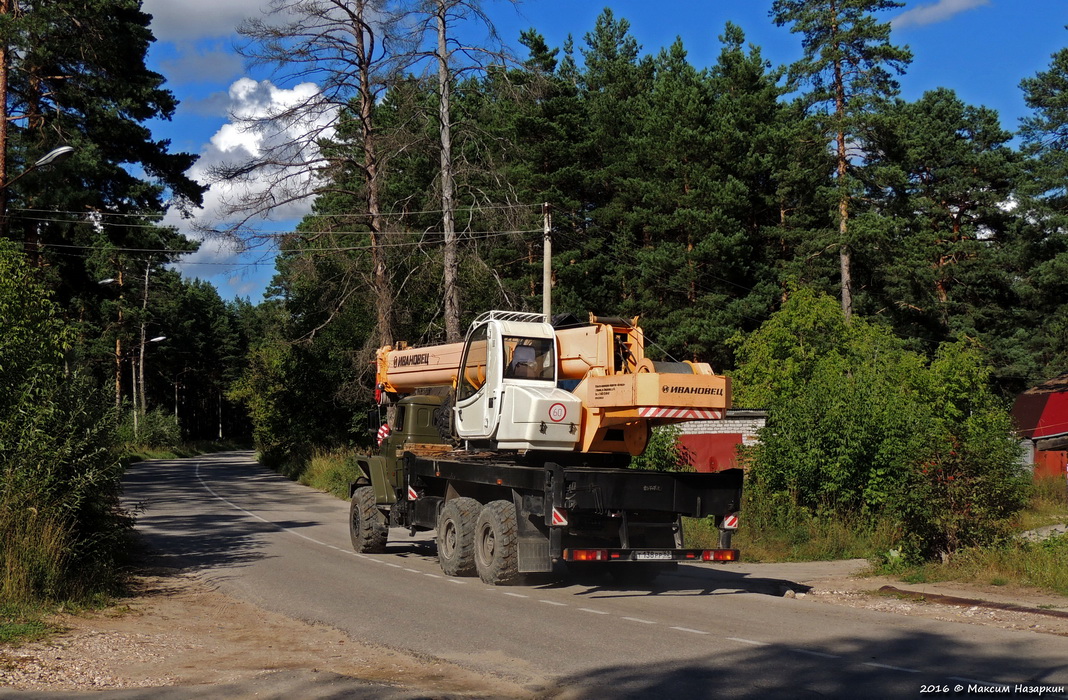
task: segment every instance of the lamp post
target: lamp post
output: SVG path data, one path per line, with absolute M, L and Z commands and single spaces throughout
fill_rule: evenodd
M 145 406 L 144 375 L 144 354 L 146 344 L 157 343 L 166 340 L 166 336 L 158 336 L 146 341 L 144 337 L 144 323 L 142 322 L 141 330 L 142 335 L 138 361 L 131 360 L 132 399 L 134 436 L 135 440 L 139 438 L 139 417 Z M 140 390 L 139 389 L 138 375 L 140 375 Z M 140 407 L 138 395 L 140 391 Z
M 117 331 L 115 337 L 115 348 L 114 352 L 115 364 L 115 406 L 118 410 L 121 405 L 121 401 L 122 339 L 121 333 Z M 98 285 L 105 286 L 117 285 L 119 288 L 119 300 L 117 312 L 117 327 L 121 328 L 123 324 L 123 313 L 122 298 L 123 278 L 121 268 L 118 278 L 108 278 L 98 281 Z
M 20 172 L 14 177 L 8 180 L 0 181 L 0 190 L 6 190 L 12 184 L 31 172 L 43 167 L 61 162 L 67 159 L 73 154 L 75 149 L 70 146 L 61 146 L 49 152 Z M 6 204 L 6 197 L 4 197 L 1 203 Z
M 145 349 L 147 345 L 164 341 L 167 337 L 162 335 L 147 339 L 146 324 L 150 269 L 146 265 L 141 317 L 139 325 L 140 337 L 136 351 L 132 350 L 123 355 L 121 334 L 116 332 L 115 349 L 115 385 L 116 407 L 121 406 L 121 365 L 124 356 L 130 358 L 131 366 L 130 380 L 131 384 L 131 399 L 135 438 L 139 433 L 139 417 L 148 411 L 145 389 Z M 121 270 L 118 277 L 99 280 L 98 284 L 103 286 L 118 285 L 120 289 L 120 302 L 118 310 L 118 323 L 121 328 L 123 321 L 122 291 L 123 283 L 123 276 Z
M 70 146 L 62 146 L 52 150 L 21 171 L 11 179 L 7 179 L 6 158 L 6 133 L 3 139 L 4 145 L 0 152 L 0 194 L 0 235 L 7 237 L 9 227 L 7 214 L 8 188 L 24 176 L 40 168 L 55 164 L 67 159 L 73 154 L 75 149 Z M 28 253 L 31 249 L 30 238 L 27 236 L 25 247 Z

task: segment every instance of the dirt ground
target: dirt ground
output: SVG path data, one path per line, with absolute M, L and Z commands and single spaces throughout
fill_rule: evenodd
M 157 573 L 137 577 L 133 596 L 106 610 L 85 614 L 60 616 L 53 621 L 67 631 L 49 641 L 0 650 L 0 696 L 5 687 L 25 691 L 92 691 L 181 686 L 224 686 L 245 683 L 257 677 L 299 671 L 303 676 L 300 696 L 308 697 L 309 673 L 356 679 L 374 690 L 372 697 L 409 697 L 389 690 L 415 691 L 415 697 L 426 697 L 425 692 L 432 691 L 435 697 L 522 697 L 528 693 L 505 680 L 484 676 L 453 665 L 362 643 L 331 627 L 310 624 L 267 611 L 212 589 L 195 574 Z M 272 682 L 270 696 L 284 697 L 277 682 Z
M 309 624 L 265 611 L 214 590 L 194 573 L 155 572 L 138 577 L 133 596 L 106 610 L 84 615 L 62 616 L 55 621 L 68 631 L 48 641 L 0 651 L 0 696 L 18 688 L 20 697 L 65 691 L 153 689 L 151 697 L 163 697 L 159 691 L 201 686 L 243 688 L 228 696 L 284 697 L 285 682 L 293 683 L 303 697 L 336 697 L 339 682 L 355 683 L 365 690 L 364 697 L 530 697 L 530 692 L 503 679 L 479 674 L 457 666 L 362 643 L 333 628 Z M 829 604 L 868 608 L 886 612 L 1068 636 L 1068 598 L 990 586 L 951 584 L 908 585 L 891 579 L 838 575 L 812 578 L 784 595 Z M 925 595 L 947 595 L 985 602 L 950 605 L 877 592 L 884 584 Z M 1031 608 L 1032 612 L 991 608 L 1002 602 Z M 131 691 L 116 697 L 143 697 Z M 261 694 L 256 683 L 270 690 Z M 355 697 L 347 686 L 346 697 Z

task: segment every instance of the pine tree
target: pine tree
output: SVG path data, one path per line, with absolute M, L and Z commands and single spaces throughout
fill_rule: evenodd
M 633 306 L 637 268 L 631 257 L 641 243 L 623 222 L 629 203 L 620 196 L 624 181 L 639 174 L 631 139 L 643 117 L 637 105 L 652 87 L 653 61 L 640 55 L 640 47 L 630 32 L 630 24 L 606 9 L 597 19 L 593 30 L 585 35 L 584 70 L 575 74 L 584 121 L 571 133 L 573 162 L 556 176 L 578 205 L 574 210 L 557 212 L 558 253 L 554 253 L 554 268 L 560 291 L 557 297 L 560 309 L 575 312 L 622 313 L 627 306 Z M 571 71 L 570 60 L 565 53 L 564 76 Z
M 1042 234 L 1033 239 L 1028 279 L 1030 286 L 1028 300 L 1037 315 L 1022 346 L 1030 347 L 1038 368 L 1030 377 L 1033 382 L 1068 372 L 1068 304 L 1061 303 L 1068 297 L 1068 244 L 1061 232 L 1068 223 L 1068 187 L 1064 184 L 1068 178 L 1068 47 L 1053 53 L 1048 68 L 1021 82 L 1025 102 L 1033 112 L 1022 120 L 1020 132 L 1028 167 L 1027 192 L 1035 196 L 1028 201 L 1027 215 L 1032 221 L 1041 222 Z
M 901 73 L 911 60 L 911 53 L 890 43 L 890 24 L 876 21 L 873 13 L 901 7 L 903 3 L 892 0 L 776 0 L 770 13 L 777 25 L 791 25 L 791 31 L 803 35 L 804 57 L 790 67 L 793 84 L 808 83 L 811 89 L 805 99 L 806 104 L 823 115 L 825 132 L 832 139 L 836 161 L 837 211 L 837 246 L 839 253 L 842 309 L 849 320 L 853 310 L 852 256 L 855 244 L 848 225 L 855 194 L 852 172 L 856 167 L 850 145 L 862 131 L 870 114 L 883 102 L 897 93 L 898 86 L 890 71 Z

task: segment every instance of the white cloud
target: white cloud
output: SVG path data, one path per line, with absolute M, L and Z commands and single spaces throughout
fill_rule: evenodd
M 220 127 L 202 151 L 200 159 L 189 173 L 193 178 L 206 184 L 211 181 L 211 168 L 226 163 L 239 162 L 262 155 L 267 150 L 281 148 L 304 141 L 307 134 L 315 132 L 328 137 L 331 133 L 321 131 L 333 119 L 330 113 L 308 115 L 304 118 L 250 126 L 250 121 L 277 114 L 287 108 L 304 102 L 315 96 L 319 89 L 313 83 L 302 83 L 290 89 L 279 88 L 269 81 L 256 81 L 243 77 L 232 84 L 228 92 L 231 121 Z M 254 179 L 250 181 L 233 184 L 224 182 L 212 184 L 205 198 L 205 220 L 219 220 L 225 210 L 225 203 L 241 196 L 247 192 L 261 192 L 272 185 L 265 179 Z M 273 219 L 288 219 L 299 218 L 309 211 L 311 199 L 277 208 L 272 214 Z M 307 183 L 307 175 L 302 174 L 303 181 Z
M 193 179 L 210 186 L 204 197 L 204 206 L 194 213 L 194 220 L 183 220 L 174 212 L 168 214 L 165 223 L 176 227 L 190 237 L 201 241 L 202 236 L 189 232 L 196 223 L 211 225 L 224 219 L 228 203 L 249 193 L 265 192 L 272 186 L 271 177 L 257 178 L 238 183 L 211 182 L 211 168 L 224 163 L 240 162 L 259 156 L 268 150 L 303 141 L 309 132 L 328 137 L 332 132 L 329 126 L 334 116 L 332 112 L 306 115 L 300 118 L 250 128 L 246 120 L 274 115 L 291 106 L 304 103 L 317 94 L 318 87 L 310 83 L 299 84 L 291 89 L 280 88 L 269 81 L 257 81 L 242 77 L 232 84 L 227 92 L 230 121 L 222 125 L 201 150 L 200 159 L 188 173 Z M 211 274 L 220 274 L 219 264 L 236 263 L 241 252 L 233 244 L 222 240 L 209 238 L 203 242 L 199 251 L 187 257 L 178 267 L 187 275 L 204 276 L 209 264 L 216 266 Z M 276 208 L 269 216 L 277 224 L 263 228 L 290 228 L 311 209 L 311 197 Z M 310 175 L 298 170 L 292 177 L 297 186 L 310 184 Z M 261 260 L 266 252 L 260 248 L 253 256 Z M 280 171 L 275 173 L 274 180 L 291 173 Z
M 236 27 L 247 18 L 261 15 L 268 6 L 268 0 L 147 0 L 143 0 L 143 10 L 153 16 L 151 27 L 157 39 L 164 41 L 179 41 L 209 38 L 228 37 L 235 33 Z
M 910 26 L 922 26 L 947 20 L 960 13 L 990 4 L 990 0 L 939 0 L 932 4 L 922 5 L 906 11 L 892 19 L 893 28 L 898 29 Z

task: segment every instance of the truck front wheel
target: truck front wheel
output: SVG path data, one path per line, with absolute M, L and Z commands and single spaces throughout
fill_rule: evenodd
M 518 565 L 517 535 L 518 525 L 515 504 L 509 501 L 499 500 L 491 502 L 482 508 L 475 529 L 475 563 L 479 576 L 483 582 L 492 585 L 505 585 L 515 583 L 519 578 Z
M 437 526 L 437 547 L 439 563 L 442 570 L 447 576 L 472 576 L 476 574 L 475 553 L 475 530 L 481 504 L 473 498 L 460 497 L 448 501 L 441 511 Z
M 386 518 L 382 512 L 377 508 L 373 486 L 363 486 L 355 489 L 350 502 L 350 538 L 355 551 L 361 553 L 381 553 L 385 552 L 388 535 L 388 526 Z

